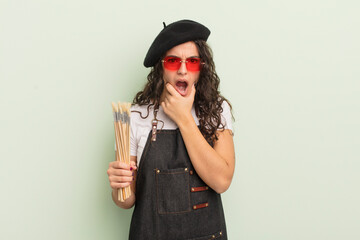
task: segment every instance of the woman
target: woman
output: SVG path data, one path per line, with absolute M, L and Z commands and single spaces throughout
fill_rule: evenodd
M 130 208 L 135 204 L 130 230 L 129 239 L 227 239 L 225 220 L 220 195 L 229 188 L 233 175 L 235 160 L 231 123 L 231 105 L 218 92 L 219 81 L 212 58 L 212 53 L 206 41 L 211 32 L 204 26 L 191 20 L 181 20 L 164 27 L 152 44 L 144 61 L 145 67 L 152 67 L 145 89 L 138 93 L 133 102 L 131 120 L 131 166 L 118 162 L 110 162 L 108 173 L 114 202 L 121 208 Z M 124 203 L 117 200 L 117 189 L 130 185 L 133 193 Z

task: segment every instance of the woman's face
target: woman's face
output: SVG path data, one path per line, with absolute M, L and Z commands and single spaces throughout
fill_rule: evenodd
M 184 96 L 189 96 L 192 85 L 198 81 L 200 73 L 200 71 L 189 71 L 186 66 L 185 62 L 182 62 L 180 68 L 177 70 L 169 70 L 165 68 L 163 62 L 163 79 L 165 84 L 170 83 L 176 90 L 180 95 Z M 182 44 L 178 45 L 167 51 L 165 57 L 171 56 L 178 57 L 183 61 L 191 57 L 199 58 L 199 54 L 195 42 L 187 42 Z

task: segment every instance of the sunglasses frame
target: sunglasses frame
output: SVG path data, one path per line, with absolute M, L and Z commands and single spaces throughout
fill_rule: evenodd
M 161 61 L 164 65 L 164 69 L 165 68 L 170 71 L 176 71 L 180 69 L 182 63 L 184 62 L 186 66 L 187 71 L 195 72 L 200 71 L 202 67 L 205 63 L 201 61 L 201 58 L 199 57 L 191 57 L 187 58 L 184 60 L 183 61 L 180 57 L 172 56 L 168 56 L 164 57 Z M 180 63 L 178 68 L 176 69 L 170 69 L 165 67 L 166 59 L 168 58 L 173 58 L 180 59 L 179 63 Z M 199 70 L 193 70 L 189 69 L 187 64 L 189 63 L 188 59 L 196 59 L 200 61 L 199 66 Z

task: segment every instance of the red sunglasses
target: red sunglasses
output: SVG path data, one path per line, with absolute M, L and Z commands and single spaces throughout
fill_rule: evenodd
M 183 62 L 185 62 L 187 70 L 190 71 L 200 71 L 201 67 L 204 63 L 203 62 L 202 63 L 200 58 L 194 57 L 187 58 L 186 60 L 181 60 L 181 58 L 172 56 L 166 56 L 162 61 L 164 65 L 164 67 L 168 70 L 175 71 L 179 69 L 180 69 L 182 61 Z

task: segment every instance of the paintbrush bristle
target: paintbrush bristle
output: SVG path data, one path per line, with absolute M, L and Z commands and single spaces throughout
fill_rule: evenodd
M 117 112 L 118 110 L 118 109 L 115 103 L 113 102 L 112 101 L 112 106 L 113 112 Z

